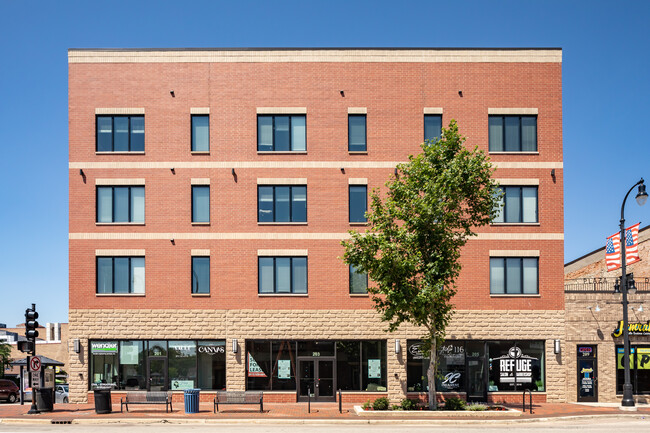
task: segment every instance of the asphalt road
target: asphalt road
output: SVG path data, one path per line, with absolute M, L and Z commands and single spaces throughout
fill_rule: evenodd
M 506 423 L 495 422 L 469 424 L 448 424 L 442 425 L 394 423 L 390 424 L 346 424 L 342 423 L 320 424 L 227 424 L 223 423 L 201 424 L 176 424 L 166 423 L 144 424 L 99 424 L 59 425 L 0 424 L 0 432 L 86 432 L 90 430 L 94 433 L 114 432 L 171 433 L 190 431 L 202 432 L 273 433 L 303 432 L 308 433 L 352 433 L 367 432 L 378 433 L 413 432 L 486 433 L 511 431 L 531 433 L 552 432 L 584 432 L 587 428 L 590 433 L 611 433 L 615 431 L 635 433 L 650 432 L 650 418 L 636 416 L 623 419 L 594 417 L 568 421 L 549 421 Z

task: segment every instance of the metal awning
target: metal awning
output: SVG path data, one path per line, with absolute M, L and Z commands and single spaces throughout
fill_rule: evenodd
M 41 365 L 46 367 L 49 366 L 64 366 L 65 364 L 61 362 L 44 356 L 40 356 L 41 360 Z M 27 364 L 27 358 L 22 358 L 13 361 L 9 363 L 9 365 L 16 366 L 20 366 L 25 367 Z

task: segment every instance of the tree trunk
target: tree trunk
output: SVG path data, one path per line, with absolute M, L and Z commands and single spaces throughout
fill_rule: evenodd
M 428 384 L 428 394 L 429 410 L 437 410 L 436 381 L 435 383 L 436 369 L 436 358 L 437 354 L 436 339 L 432 338 L 431 347 L 429 358 L 430 360 L 427 372 Z

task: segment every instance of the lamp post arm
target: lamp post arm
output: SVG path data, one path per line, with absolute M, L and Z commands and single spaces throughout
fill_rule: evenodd
M 620 221 L 621 225 L 621 230 L 625 229 L 624 228 L 623 225 L 625 220 L 624 217 L 624 207 L 627 199 L 629 195 L 635 187 L 644 183 L 644 179 L 642 177 L 638 182 L 631 187 L 625 196 L 621 206 L 621 217 Z

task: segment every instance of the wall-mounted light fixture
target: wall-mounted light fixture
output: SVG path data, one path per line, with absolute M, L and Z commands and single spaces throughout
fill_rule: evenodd
M 395 167 L 394 172 L 395 177 L 398 177 L 398 169 L 396 168 Z
M 397 339 L 395 341 L 395 353 L 398 354 L 401 352 L 401 348 L 400 341 L 401 340 Z
M 644 305 L 640 305 L 637 311 L 639 312 L 643 312 L 644 311 L 643 306 Z
M 81 349 L 80 344 L 80 340 L 78 339 L 74 339 L 73 342 L 73 348 L 75 353 L 80 353 Z
M 81 176 L 85 176 L 83 169 L 81 169 L 80 168 L 79 173 Z
M 551 172 L 551 177 L 554 178 L 555 178 L 556 175 L 555 170 L 556 169 L 552 169 Z
M 173 168 L 170 168 L 170 169 L 173 175 L 174 173 L 175 175 L 175 168 L 171 167 Z
M 236 176 L 236 173 L 234 168 L 231 169 L 231 174 L 234 176 Z
M 345 173 L 345 168 L 343 167 L 340 168 L 341 173 Z
M 593 309 L 593 311 L 598 312 L 602 311 L 601 310 L 599 306 L 598 307 L 598 303 L 594 308 L 590 306 L 588 306 L 588 309 L 591 310 Z
M 175 245 L 175 239 L 173 238 L 171 238 L 170 241 L 172 245 Z
M 175 93 L 174 90 L 170 90 L 170 95 L 173 97 L 175 97 Z
M 233 339 L 232 342 L 232 353 L 237 353 L 238 351 L 238 343 L 237 339 Z
M 463 93 L 462 90 L 458 90 L 458 93 L 460 97 L 463 97 Z
M 344 90 L 340 90 L 340 94 L 342 97 L 346 97 L 345 96 Z
M 560 341 L 559 339 L 555 339 L 554 342 L 554 352 L 555 354 L 559 354 L 561 351 L 561 346 Z

